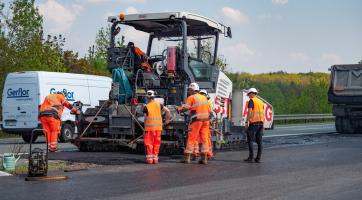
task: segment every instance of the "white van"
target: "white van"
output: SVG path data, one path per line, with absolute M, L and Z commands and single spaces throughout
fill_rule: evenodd
M 41 127 L 40 121 L 38 121 L 38 110 L 39 106 L 47 95 L 59 91 L 66 89 L 68 93 L 66 97 L 71 104 L 76 101 L 80 101 L 87 106 L 82 107 L 84 112 L 86 108 L 98 106 L 100 100 L 105 100 L 109 98 L 109 94 L 111 87 L 112 79 L 107 77 L 91 75 L 66 73 L 35 71 L 27 71 L 25 72 L 17 72 L 8 74 L 5 81 L 2 99 L 2 127 L 3 131 L 11 133 L 21 134 L 25 142 L 30 142 L 30 134 L 33 129 Z M 74 124 L 75 116 L 70 114 L 69 109 L 64 109 L 61 126 L 60 140 L 64 142 L 71 138 L 76 131 Z M 37 134 L 33 140 L 34 142 L 37 136 Z

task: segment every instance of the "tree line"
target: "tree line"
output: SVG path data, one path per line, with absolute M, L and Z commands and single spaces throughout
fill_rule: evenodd
M 110 76 L 106 66 L 106 52 L 110 31 L 109 27 L 101 28 L 96 34 L 95 44 L 90 47 L 86 56 L 81 57 L 77 52 L 70 50 L 63 50 L 67 40 L 63 35 L 44 35 L 42 24 L 44 20 L 35 4 L 35 0 L 15 0 L 10 3 L 10 15 L 4 12 L 5 0 L 0 0 L 0 93 L 2 94 L 3 85 L 6 76 L 9 72 L 35 70 L 61 72 L 65 72 L 100 75 Z M 331 113 L 331 107 L 327 101 L 327 92 L 329 81 L 329 75 L 326 73 L 310 73 L 290 74 L 283 72 L 270 73 L 253 75 L 246 73 L 232 73 L 228 72 L 225 58 L 221 55 L 217 60 L 217 64 L 221 70 L 226 71 L 228 75 L 234 83 L 234 88 L 244 88 L 255 87 L 260 90 L 260 95 L 272 103 L 277 114 L 314 113 Z M 123 44 L 124 37 L 122 37 L 122 41 L 117 41 Z
M 106 51 L 109 31 L 103 28 L 98 31 L 95 44 L 90 47 L 86 56 L 82 57 L 77 52 L 70 50 L 64 50 L 64 46 L 66 42 L 66 38 L 62 35 L 44 35 L 43 26 L 43 18 L 40 14 L 38 9 L 35 5 L 35 0 L 15 0 L 9 3 L 9 12 L 5 13 L 4 9 L 6 1 L 0 0 L 0 91 L 1 95 L 6 75 L 11 72 L 20 71 L 44 71 L 65 72 L 111 76 L 106 68 Z
M 261 97 L 265 99 L 272 104 L 275 114 L 306 114 L 327 113 L 331 113 L 331 105 L 328 103 L 327 94 L 330 78 L 328 73 L 305 73 L 291 74 L 281 71 L 280 72 L 260 74 L 253 75 L 248 73 L 228 73 L 228 77 L 232 80 L 234 89 L 243 89 L 253 87 L 257 88 Z

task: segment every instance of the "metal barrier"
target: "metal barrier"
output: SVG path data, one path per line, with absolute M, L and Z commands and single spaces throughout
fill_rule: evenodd
M 332 119 L 336 117 L 331 114 L 295 114 L 291 115 L 274 115 L 274 120 L 304 120 L 321 119 Z

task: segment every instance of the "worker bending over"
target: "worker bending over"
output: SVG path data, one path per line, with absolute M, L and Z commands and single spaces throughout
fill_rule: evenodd
M 209 122 L 210 108 L 208 104 L 207 98 L 199 93 L 199 85 L 196 83 L 191 83 L 188 88 L 188 89 L 191 94 L 187 99 L 185 105 L 178 108 L 178 112 L 184 112 L 188 110 L 190 111 L 190 123 L 189 127 L 187 143 L 186 148 L 184 152 L 184 157 L 182 161 L 184 163 L 189 163 L 191 162 L 190 158 L 192 153 L 197 152 L 199 148 L 198 149 L 199 142 L 199 138 L 201 138 L 201 160 L 198 162 L 201 164 L 207 164 L 207 154 L 209 150 L 208 140 Z
M 43 102 L 40 107 L 40 119 L 42 126 L 44 130 L 44 134 L 46 138 L 48 146 L 50 152 L 54 152 L 58 150 L 58 135 L 60 131 L 60 124 L 63 111 L 64 107 L 70 109 L 72 113 L 80 114 L 80 111 L 75 108 L 72 108 L 72 106 L 66 99 L 67 91 L 63 89 L 63 92 L 59 92 L 56 94 L 50 94 L 46 96 Z
M 258 92 L 255 88 L 250 88 L 248 91 L 248 95 L 250 99 L 248 103 L 248 112 L 246 122 L 248 147 L 249 149 L 249 157 L 243 161 L 248 162 L 252 162 L 254 154 L 253 153 L 253 141 L 255 137 L 255 142 L 257 143 L 258 147 L 257 155 L 254 161 L 258 163 L 260 162 L 262 151 L 262 137 L 263 133 L 264 113 L 264 104 L 262 100 L 261 100 L 256 96 Z
M 144 143 L 146 151 L 146 163 L 151 164 L 158 164 L 158 156 L 161 143 L 161 134 L 163 127 L 162 116 L 162 112 L 166 112 L 166 119 L 165 124 L 168 124 L 170 122 L 171 114 L 168 108 L 162 105 L 158 102 L 154 100 L 155 94 L 154 90 L 147 90 L 147 98 L 148 102 L 145 106 L 143 110 L 144 114 L 144 120 L 145 118 L 144 124 L 145 128 Z
M 211 115 L 212 115 L 213 106 L 212 99 L 211 101 L 210 97 L 205 89 L 201 89 L 203 90 L 200 90 L 200 94 L 204 95 L 207 98 L 209 107 L 210 109 L 210 128 L 209 128 L 207 137 L 208 141 L 209 150 L 207 154 L 208 159 L 212 159 L 214 158 L 213 151 L 213 146 L 211 133 L 212 123 Z

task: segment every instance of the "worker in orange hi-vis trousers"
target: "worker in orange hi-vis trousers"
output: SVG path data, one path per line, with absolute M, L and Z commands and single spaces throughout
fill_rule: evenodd
M 80 114 L 80 111 L 75 108 L 72 108 L 72 106 L 66 99 L 67 90 L 63 90 L 63 92 L 59 92 L 56 94 L 51 94 L 46 96 L 42 104 L 41 104 L 39 113 L 42 126 L 44 130 L 44 134 L 46 138 L 48 146 L 50 152 L 54 152 L 58 150 L 58 135 L 60 131 L 60 122 L 64 107 L 71 109 L 72 113 Z
M 213 146 L 211 132 L 211 124 L 212 122 L 210 118 L 210 128 L 208 132 L 208 140 L 209 152 L 207 154 L 208 159 L 210 159 L 210 160 L 214 158 L 213 151 Z M 210 115 L 211 117 L 212 107 L 213 109 L 213 104 L 206 90 L 202 89 L 201 91 L 200 89 L 200 94 L 204 95 L 207 98 L 209 107 L 210 107 Z
M 165 124 L 168 124 L 170 122 L 171 114 L 168 108 L 162 105 L 158 102 L 154 100 L 155 92 L 151 90 L 147 90 L 147 96 L 148 102 L 145 106 L 143 111 L 145 116 L 144 117 L 145 119 L 144 124 L 145 128 L 144 143 L 146 151 L 146 163 L 151 164 L 157 164 L 159 160 L 158 161 L 158 156 L 161 143 L 161 134 L 163 126 L 162 119 L 162 111 L 166 112 L 166 119 Z
M 191 154 L 198 151 L 199 139 L 200 137 L 202 143 L 201 150 L 201 160 L 198 162 L 201 164 L 207 164 L 207 154 L 209 150 L 208 140 L 209 122 L 210 108 L 208 104 L 207 98 L 199 93 L 199 87 L 197 83 L 191 83 L 189 86 L 189 91 L 192 95 L 189 96 L 186 101 L 186 104 L 178 108 L 178 112 L 184 112 L 190 109 L 190 123 L 189 127 L 187 143 L 186 148 L 184 152 L 184 157 L 182 161 L 184 163 L 191 163 Z

